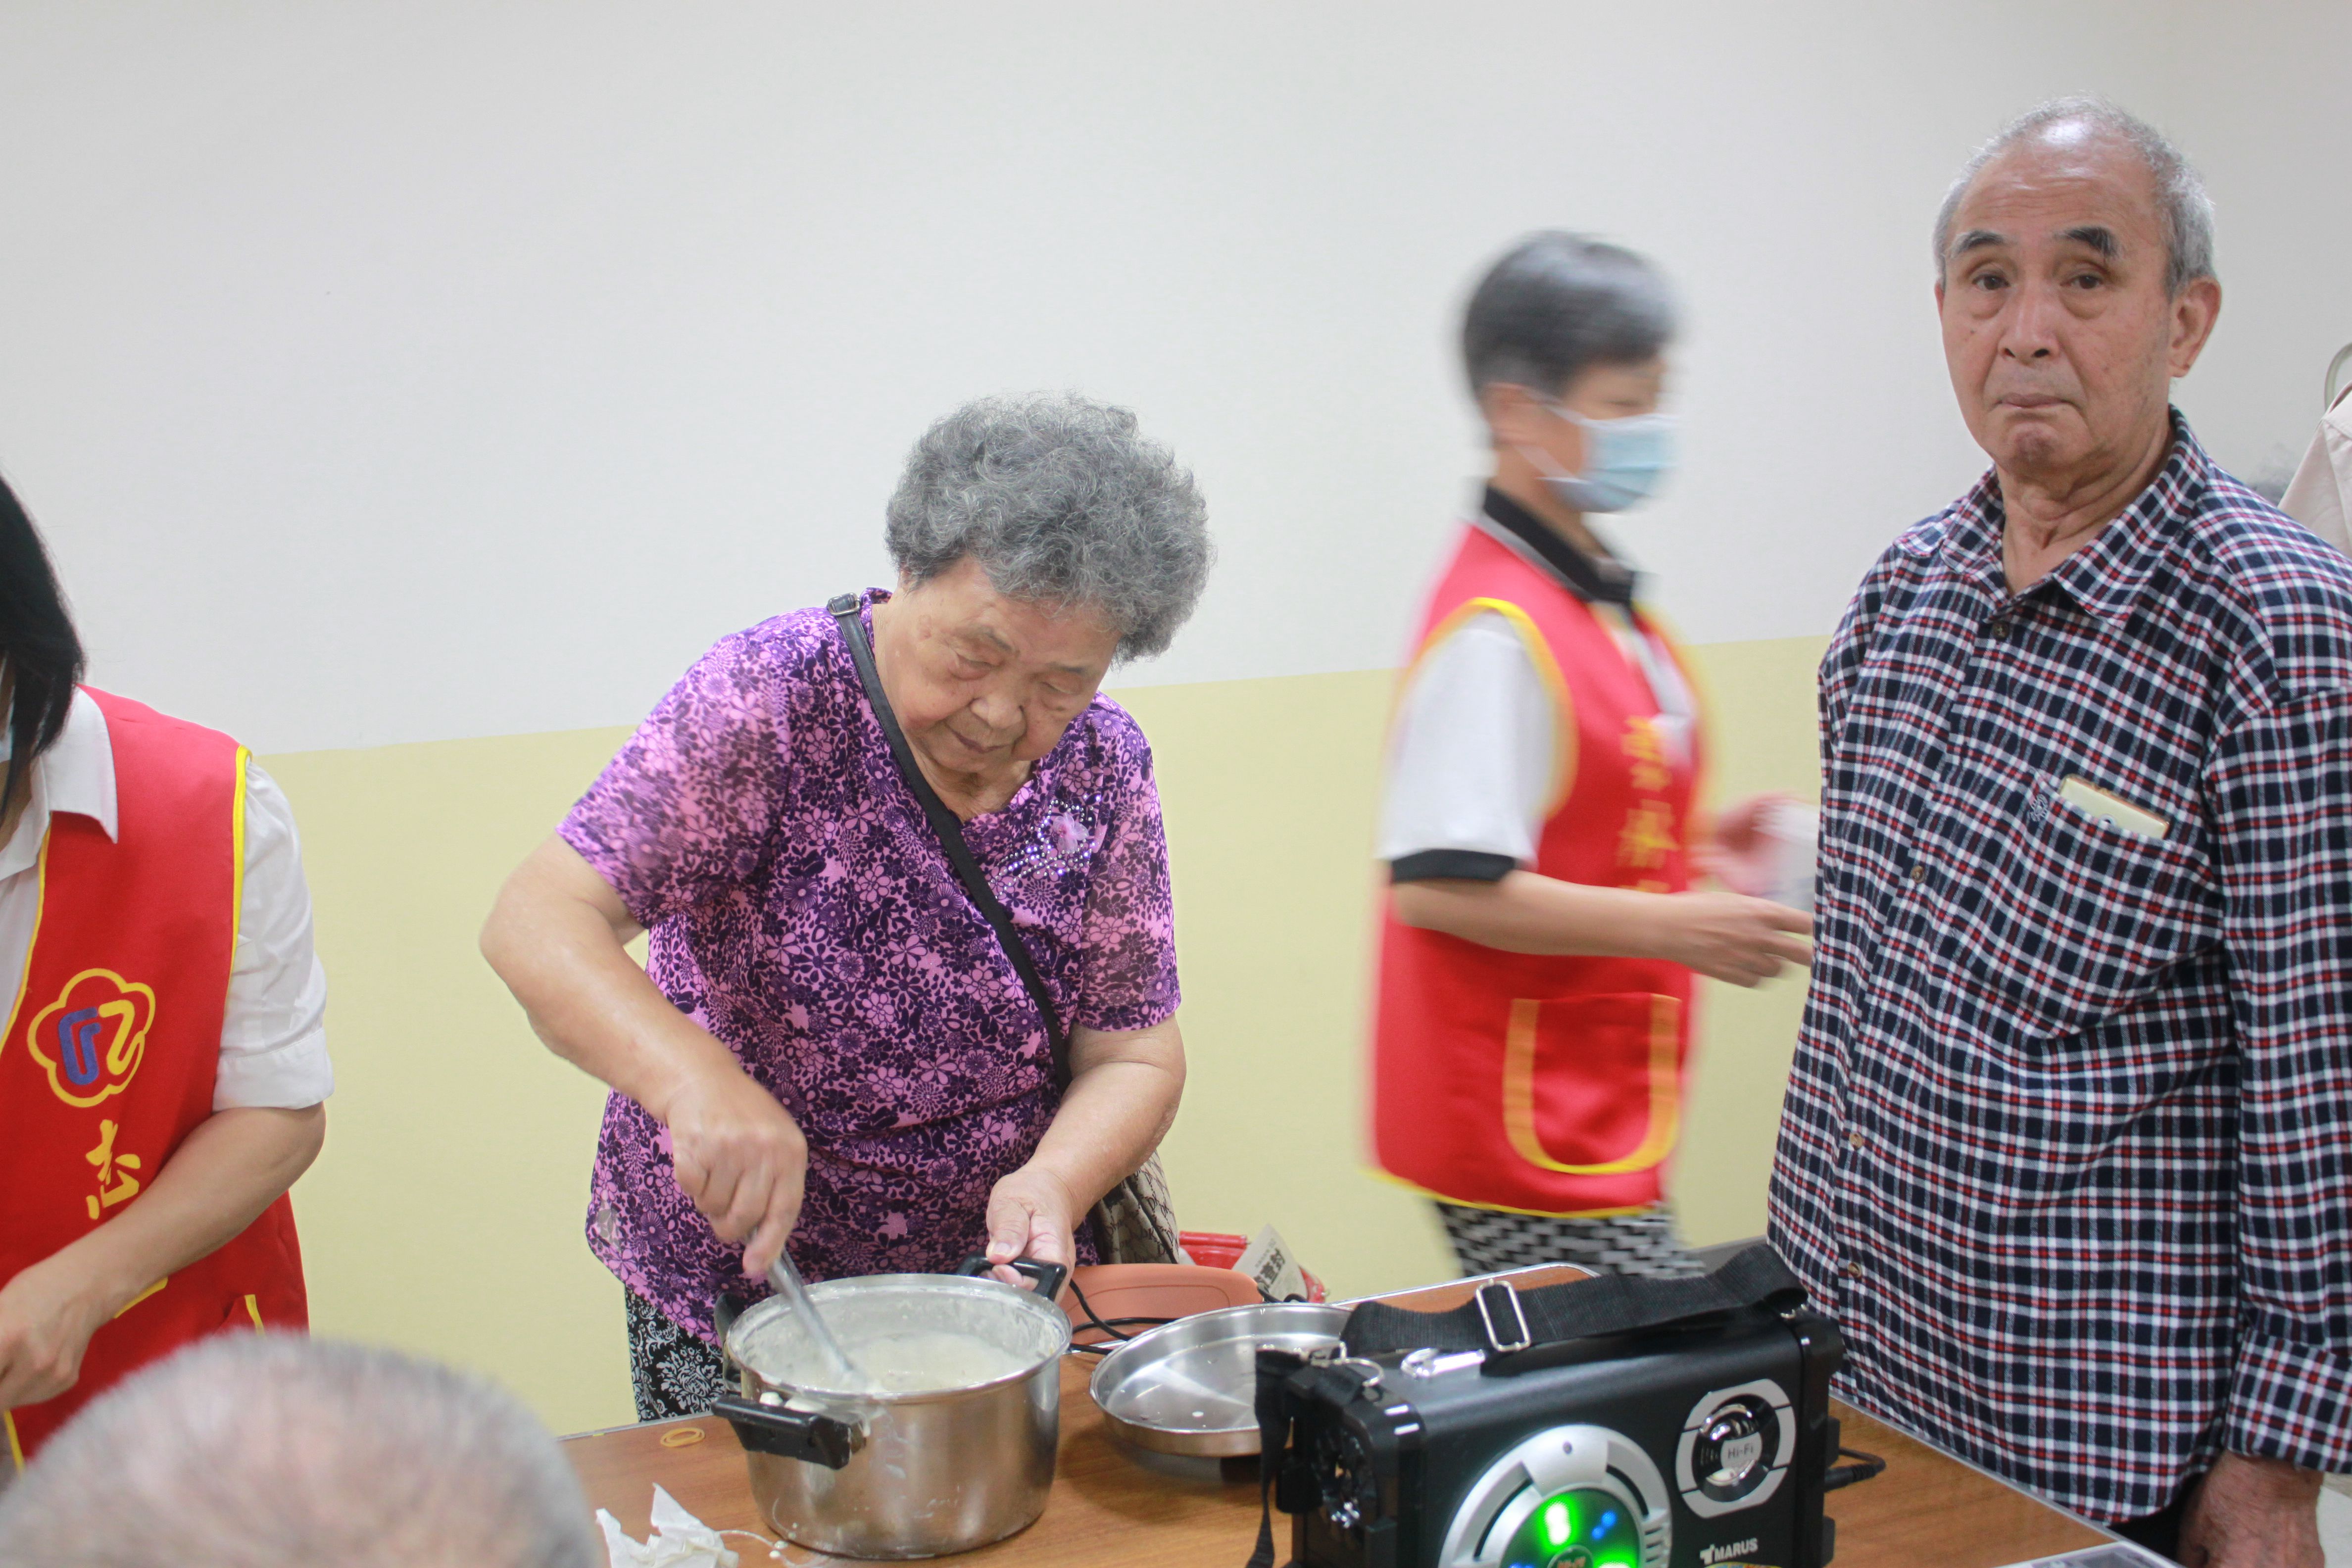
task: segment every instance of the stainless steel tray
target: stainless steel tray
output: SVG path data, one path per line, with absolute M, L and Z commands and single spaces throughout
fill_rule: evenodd
M 1115 1435 L 1143 1448 L 1177 1455 L 1225 1457 L 1256 1454 L 1260 1445 L 1255 1408 L 1255 1352 L 1261 1345 L 1306 1352 L 1335 1344 L 1350 1314 L 1346 1306 L 1286 1302 L 1230 1308 L 1192 1316 L 1143 1333 L 1106 1356 L 1092 1375 L 1089 1390 Z

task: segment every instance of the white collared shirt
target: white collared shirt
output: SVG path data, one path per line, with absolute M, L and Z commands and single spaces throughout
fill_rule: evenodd
M 320 1103 L 332 1091 L 332 1075 L 322 1026 L 327 984 L 313 948 L 310 900 L 301 868 L 298 837 L 289 804 L 257 763 L 247 762 L 245 856 L 237 935 L 223 1025 L 213 1109 L 267 1107 L 298 1109 Z M 60 735 L 30 769 L 30 801 L 15 831 L 0 849 L 0 980 L 11 1003 L 19 1001 L 39 911 L 38 857 L 53 815 L 67 812 L 89 817 L 114 838 L 118 822 L 114 763 L 105 716 L 92 699 L 78 690 Z M 5 741 L 0 739 L 0 771 L 5 769 Z

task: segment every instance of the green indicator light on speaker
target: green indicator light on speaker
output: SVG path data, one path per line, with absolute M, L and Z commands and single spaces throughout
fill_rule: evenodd
M 1642 1568 L 1643 1553 L 1640 1522 L 1621 1497 L 1602 1488 L 1578 1487 L 1549 1498 L 1525 1515 L 1497 1560 L 1515 1568 Z

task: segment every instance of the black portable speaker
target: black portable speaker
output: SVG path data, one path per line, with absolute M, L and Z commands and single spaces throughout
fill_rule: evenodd
M 1489 1283 L 1470 1306 L 1443 1316 L 1361 1307 L 1339 1352 L 1311 1357 L 1261 1351 L 1258 1397 L 1265 1469 L 1277 1505 L 1291 1516 L 1297 1568 L 1827 1568 L 1833 1553 L 1833 1524 L 1822 1512 L 1825 1490 L 1875 1470 L 1832 1474 L 1840 1447 L 1828 1388 L 1843 1350 L 1833 1323 L 1801 1306 L 1802 1294 L 1777 1258 L 1759 1247 L 1705 1280 L 1591 1280 L 1521 1293 Z M 1261 1557 L 1271 1562 L 1271 1531 L 1261 1540 Z

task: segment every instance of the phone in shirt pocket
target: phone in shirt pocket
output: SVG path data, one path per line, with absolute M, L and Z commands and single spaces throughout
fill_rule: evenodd
M 2006 1001 L 2019 1039 L 2067 1037 L 2135 1005 L 2155 988 L 2164 971 L 2219 939 L 2221 895 L 2193 823 L 2069 773 L 2037 781 L 2032 809 L 2020 823 L 2013 853 L 1991 864 L 1980 931 L 1967 933 L 1970 959 L 1991 994 Z
M 2069 774 L 2060 782 L 2055 800 L 2069 805 L 2105 826 L 2137 837 L 2160 840 L 2168 837 L 2171 826 L 2164 817 L 2098 787 L 2079 774 Z

